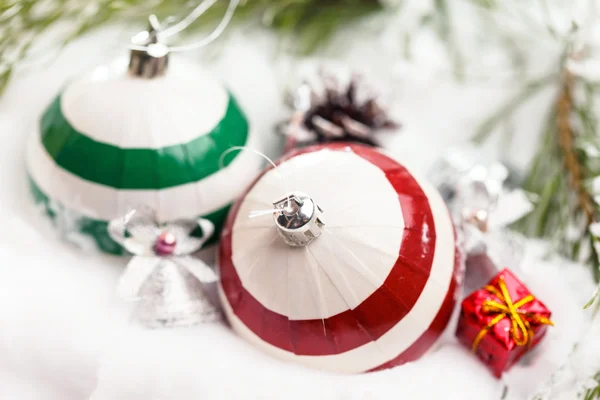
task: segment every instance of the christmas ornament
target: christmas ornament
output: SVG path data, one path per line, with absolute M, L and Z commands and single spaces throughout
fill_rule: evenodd
M 523 191 L 518 189 L 510 191 L 505 191 L 502 185 L 502 181 L 493 175 L 490 176 L 490 171 L 480 165 L 473 168 L 459 186 L 456 206 L 461 208 L 459 212 L 460 224 L 464 239 L 464 252 L 466 256 L 466 272 L 465 287 L 468 292 L 480 287 L 498 273 L 503 265 L 512 265 L 514 270 L 519 271 L 524 251 L 524 237 L 518 233 L 509 231 L 507 227 L 531 212 L 533 206 Z M 501 167 L 501 163 L 495 166 Z
M 210 221 L 205 219 L 176 221 L 168 224 L 158 224 L 148 211 L 132 210 L 122 218 L 110 222 L 108 230 L 112 238 L 134 256 L 129 263 L 119 283 L 119 293 L 124 299 L 137 301 L 133 318 L 146 326 L 154 328 L 158 327 L 187 326 L 202 322 L 212 321 L 219 318 L 219 313 L 203 292 L 203 284 L 215 282 L 217 278 L 212 269 L 200 260 L 190 255 L 196 251 L 213 235 L 214 227 Z M 200 230 L 200 238 L 194 236 Z
M 526 215 L 534 208 L 523 190 L 511 187 L 515 184 L 514 174 L 502 163 L 483 159 L 483 151 L 474 147 L 468 146 L 449 150 L 434 166 L 429 175 L 444 197 L 452 212 L 459 229 L 463 251 L 466 256 L 466 269 L 465 288 L 468 293 L 481 287 L 500 272 L 502 265 L 510 265 L 518 270 L 524 250 L 524 239 L 520 234 L 510 231 L 506 228 Z
M 325 144 L 297 150 L 285 156 L 277 167 L 265 170 L 232 209 L 222 235 L 220 246 L 220 293 L 225 312 L 233 328 L 244 338 L 266 352 L 279 358 L 326 370 L 353 373 L 386 368 L 417 359 L 433 345 L 446 326 L 453 310 L 461 273 L 460 256 L 456 248 L 453 224 L 441 197 L 430 184 L 413 176 L 404 166 L 375 148 L 356 144 Z
M 200 217 L 210 220 L 219 232 L 231 202 L 252 179 L 260 166 L 259 161 L 250 154 L 233 153 L 221 160 L 222 155 L 230 146 L 245 145 L 260 148 L 257 136 L 234 95 L 199 66 L 171 53 L 198 47 L 207 43 L 218 35 L 230 17 L 226 17 L 218 29 L 208 39 L 195 44 L 168 48 L 160 39 L 184 28 L 175 26 L 164 29 L 154 21 L 153 28 L 134 37 L 129 60 L 123 59 L 99 67 L 68 84 L 45 111 L 28 144 L 27 167 L 33 192 L 37 200 L 46 206 L 47 214 L 54 218 L 58 217 L 48 204 L 55 203 L 68 212 L 73 221 L 68 223 L 104 252 L 122 254 L 122 248 L 109 237 L 106 228 L 108 221 L 125 214 L 129 208 L 143 205 L 155 210 L 159 222 Z
M 545 335 L 547 325 L 554 325 L 550 319 L 551 313 L 542 302 L 535 298 L 530 292 L 516 277 L 510 270 L 504 269 L 485 287 L 473 293 L 462 301 L 460 317 L 456 334 L 460 341 L 474 352 L 490 369 L 493 373 L 498 378 L 527 352 L 537 345 Z
M 380 131 L 395 129 L 399 126 L 387 116 L 386 111 L 379 103 L 376 97 L 366 92 L 358 76 L 354 76 L 346 85 L 342 85 L 332 76 L 321 72 L 322 86 L 321 90 L 305 82 L 298 87 L 293 94 L 291 101 L 294 112 L 289 122 L 281 126 L 280 131 L 287 137 L 286 152 L 297 146 L 304 146 L 310 144 L 332 142 L 357 142 L 373 146 L 377 144 L 375 133 Z

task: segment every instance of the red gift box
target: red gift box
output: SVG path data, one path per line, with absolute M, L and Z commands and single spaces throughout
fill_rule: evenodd
M 488 285 L 481 289 L 476 291 L 463 300 L 461 307 L 461 313 L 456 334 L 459 340 L 470 349 L 489 367 L 496 377 L 500 377 L 502 373 L 515 363 L 528 351 L 538 344 L 545 335 L 547 326 L 554 324 L 550 321 L 551 313 L 544 304 L 533 296 L 527 287 L 514 276 L 508 269 L 504 269 L 492 279 Z

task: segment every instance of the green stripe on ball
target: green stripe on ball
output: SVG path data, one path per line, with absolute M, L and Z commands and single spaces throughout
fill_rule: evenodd
M 77 176 L 89 181 L 118 189 L 162 189 L 199 181 L 215 173 L 220 170 L 219 159 L 226 150 L 233 146 L 245 146 L 248 137 L 249 125 L 247 120 L 233 96 L 229 93 L 229 100 L 225 116 L 211 131 L 183 144 L 168 146 L 156 149 L 130 148 L 124 149 L 114 145 L 97 141 L 76 130 L 67 120 L 61 110 L 61 96 L 57 97 L 44 114 L 41 123 L 41 139 L 44 147 L 59 166 Z M 225 158 L 224 166 L 228 165 L 235 157 L 237 153 Z M 164 131 L 165 136 L 171 134 Z

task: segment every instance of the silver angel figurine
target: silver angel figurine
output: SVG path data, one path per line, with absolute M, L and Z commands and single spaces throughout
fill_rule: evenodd
M 149 211 L 132 210 L 122 218 L 109 223 L 108 230 L 112 238 L 133 255 L 120 280 L 118 288 L 119 295 L 125 299 L 137 301 L 132 318 L 150 328 L 182 326 L 189 326 L 218 319 L 221 315 L 204 293 L 203 284 L 215 282 L 217 278 L 213 270 L 202 261 L 190 255 L 201 248 L 214 232 L 214 225 L 206 219 L 182 220 L 162 225 L 157 223 Z M 200 239 L 191 234 L 199 229 L 203 232 Z
M 430 172 L 430 179 L 435 183 L 448 205 L 459 228 L 459 236 L 466 259 L 466 278 L 465 285 L 467 292 L 479 288 L 485 284 L 504 267 L 509 267 L 514 271 L 520 271 L 524 250 L 524 238 L 519 234 L 506 228 L 532 211 L 533 206 L 527 193 L 515 186 L 515 173 L 497 160 L 482 159 L 483 151 L 474 147 L 467 146 L 449 150 Z

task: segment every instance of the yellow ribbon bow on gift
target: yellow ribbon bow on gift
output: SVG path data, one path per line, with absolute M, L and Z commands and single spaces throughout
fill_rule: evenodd
M 491 328 L 504 318 L 509 318 L 511 322 L 511 336 L 517 346 L 530 345 L 533 340 L 534 333 L 531 327 L 531 322 L 548 325 L 555 325 L 549 318 L 521 310 L 520 307 L 533 301 L 535 298 L 531 293 L 515 303 L 514 304 L 502 276 L 500 276 L 498 282 L 499 291 L 496 287 L 487 284 L 484 289 L 496 296 L 501 302 L 499 302 L 489 299 L 485 300 L 482 306 L 482 310 L 486 313 L 491 314 L 497 314 L 478 334 L 473 343 L 471 351 L 475 352 L 481 341 Z

